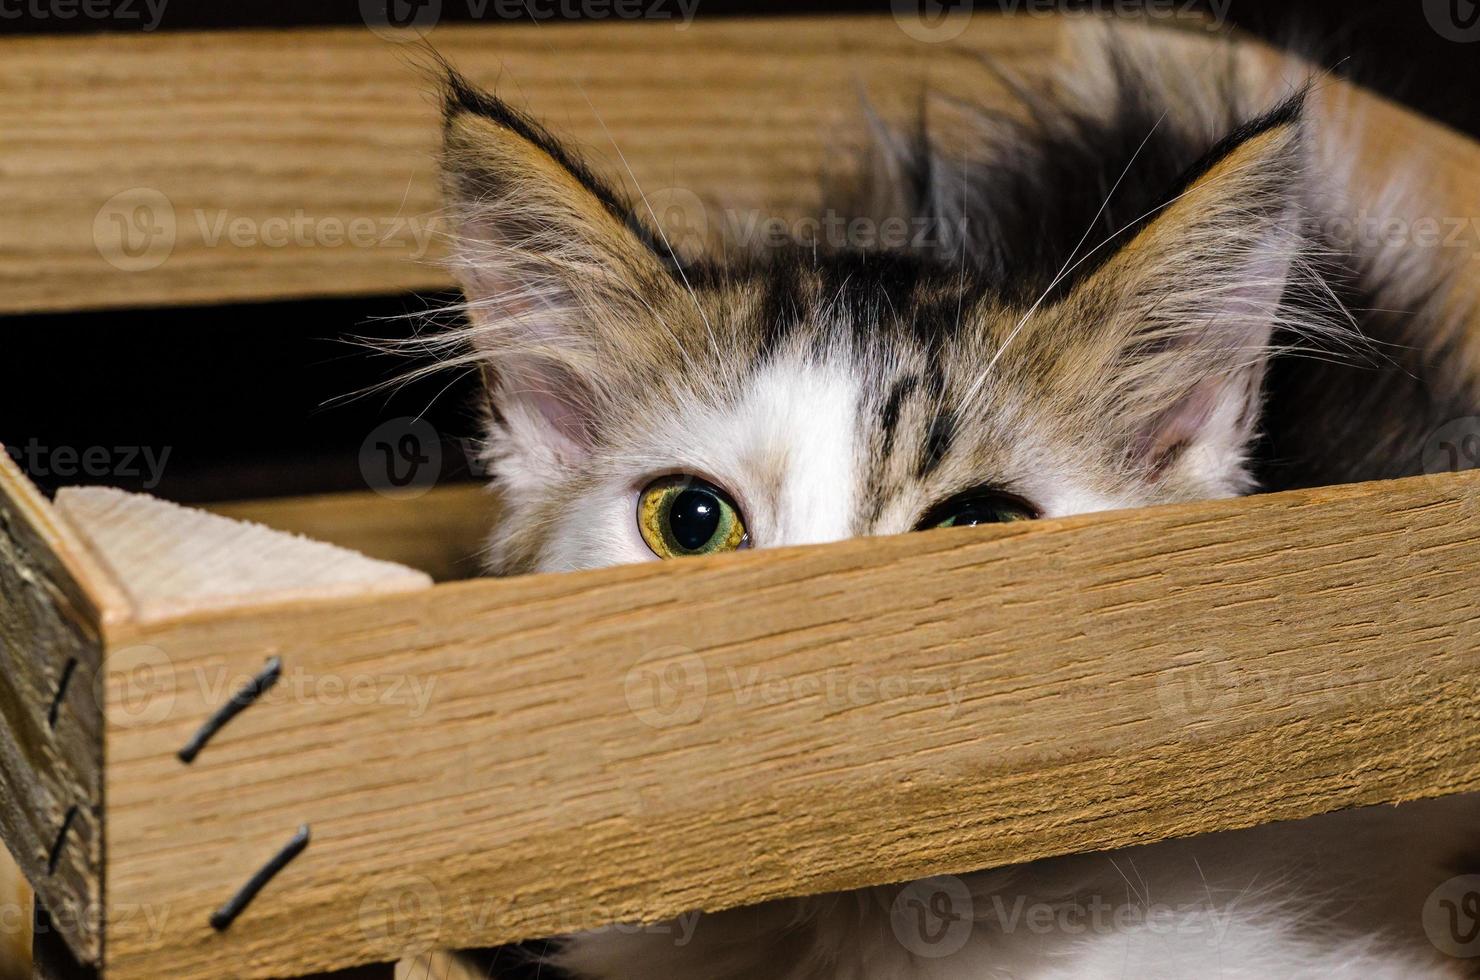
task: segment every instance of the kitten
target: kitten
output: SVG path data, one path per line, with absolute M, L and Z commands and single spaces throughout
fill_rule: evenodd
M 466 296 L 467 326 L 438 341 L 453 361 L 483 366 L 489 387 L 488 455 L 505 508 L 489 552 L 495 574 L 549 571 L 1191 500 L 1416 472 L 1423 439 L 1438 421 L 1477 412 L 1474 381 L 1446 371 L 1445 277 L 1350 231 L 1345 134 L 1307 110 L 1308 85 L 1238 55 L 1188 57 L 1169 36 L 1098 37 L 1079 52 L 1077 82 L 1021 89 L 1022 114 L 955 109 L 967 125 L 906 135 L 885 129 L 840 208 L 928 222 L 934 240 L 919 248 L 766 249 L 721 259 L 676 255 L 616 193 L 535 122 L 448 71 L 444 183 L 458 231 L 452 261 Z M 894 886 L 705 915 L 685 946 L 662 934 L 605 932 L 569 938 L 551 960 L 576 976 L 714 978 L 1230 977 L 1462 975 L 1423 935 L 1418 916 L 1431 889 L 1455 872 L 1445 863 L 1475 844 L 1476 799 L 1460 797 L 988 871 L 936 885 L 969 907 L 970 933 L 952 956 L 930 957 L 898 935 Z M 1022 902 L 1061 911 L 1094 906 L 1175 909 L 1175 929 L 1146 916 L 1102 929 L 1027 929 L 1010 914 Z M 1397 192 L 1361 202 L 1368 211 L 1397 208 Z

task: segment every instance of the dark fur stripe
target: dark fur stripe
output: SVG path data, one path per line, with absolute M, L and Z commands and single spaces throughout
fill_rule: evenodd
M 902 403 L 919 385 L 919 378 L 913 374 L 900 379 L 893 385 L 881 411 L 880 425 L 882 430 L 883 442 L 880 462 L 886 465 L 893 452 Z
M 957 423 L 955 413 L 948 411 L 943 411 L 933 417 L 924 441 L 916 476 L 922 479 L 929 476 L 940 464 L 950 449 L 956 435 Z
M 475 86 L 447 63 L 441 61 L 444 129 L 462 112 L 477 115 L 511 131 L 538 147 L 575 178 L 612 215 L 624 224 L 642 241 L 652 246 L 662 241 L 638 216 L 627 202 L 593 173 L 583 160 L 534 119 L 501 99 Z M 660 259 L 671 259 L 667 252 L 654 248 Z

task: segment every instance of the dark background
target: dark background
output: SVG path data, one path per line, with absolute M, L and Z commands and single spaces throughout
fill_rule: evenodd
M 382 319 L 423 308 L 431 297 L 397 295 L 334 300 L 0 318 L 0 441 L 12 447 L 148 446 L 171 454 L 155 493 L 182 502 L 364 488 L 359 458 L 367 434 L 384 418 L 422 414 L 449 442 L 443 453 L 449 479 L 467 475 L 459 436 L 473 433 L 470 386 L 435 379 L 400 390 L 326 406 L 335 397 L 362 390 L 394 374 L 395 366 L 343 341 L 350 334 L 387 335 L 405 331 L 405 324 Z M 1432 27 L 1430 17 L 1475 15 L 1473 0 L 1390 0 L 1368 3 L 1231 0 L 1227 15 L 1232 25 L 1279 41 L 1291 39 L 1339 71 L 1480 138 L 1480 43 L 1459 43 Z M 160 30 L 362 24 L 356 0 L 266 0 L 229 4 L 216 0 L 169 0 Z M 778 0 L 699 0 L 700 18 L 873 10 L 888 12 L 889 2 L 782 2 Z M 80 32 L 107 28 L 110 22 L 24 17 L 0 19 L 0 32 Z M 138 489 L 145 477 L 118 473 L 58 477 L 33 465 L 33 477 L 49 491 L 59 483 L 102 482 Z M 445 4 L 444 20 L 456 20 L 455 4 Z M 977 1 L 974 10 L 1014 6 Z

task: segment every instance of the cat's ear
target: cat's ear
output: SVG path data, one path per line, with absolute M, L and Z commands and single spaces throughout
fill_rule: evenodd
M 628 366 L 656 362 L 654 319 L 673 301 L 676 287 L 671 274 L 616 193 L 599 180 L 572 151 L 522 113 L 449 71 L 444 87 L 443 189 L 452 222 L 450 262 L 465 295 L 468 326 L 464 333 L 488 373 L 497 418 L 520 439 L 557 461 L 573 459 L 589 448 L 594 429 Z
M 1247 448 L 1257 429 L 1264 371 L 1275 328 L 1293 320 L 1284 302 L 1302 273 L 1303 236 L 1298 186 L 1303 146 L 1298 98 L 1243 128 L 1221 144 L 1184 181 L 1166 205 L 1067 298 L 1067 309 L 1091 335 L 1100 374 L 1095 395 L 1102 417 L 1113 420 L 1131 468 L 1143 478 L 1191 484 L 1200 494 L 1235 494 L 1251 489 L 1246 467 Z

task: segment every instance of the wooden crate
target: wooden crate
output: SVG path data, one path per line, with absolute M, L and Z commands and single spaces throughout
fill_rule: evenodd
M 20 793 L 5 834 L 79 954 L 102 954 L 108 977 L 214 977 L 224 961 L 257 978 L 391 959 L 421 947 L 484 945 L 597 926 L 1309 816 L 1336 808 L 1480 789 L 1480 558 L 1473 547 L 1480 510 L 1480 472 L 573 574 L 439 583 L 412 571 L 110 490 L 66 491 L 53 507 L 8 468 L 0 517 L 7 663 L 5 780 Z M 211 916 L 303 827 L 313 838 L 226 930 L 212 929 Z M 188 764 L 179 756 L 205 722 L 270 663 L 280 664 L 278 684 L 221 729 Z M 343 502 L 340 540 L 355 542 L 347 512 L 375 527 L 394 504 L 372 496 Z M 456 539 L 471 544 L 491 508 L 456 490 L 447 504 L 469 518 Z M 401 508 L 408 523 L 441 506 L 437 494 Z M 277 505 L 238 509 L 271 522 Z
M 1309 816 L 1339 808 L 1480 789 L 1478 474 L 1472 473 L 555 576 L 447 582 L 495 517 L 494 501 L 473 489 L 443 489 L 413 501 L 364 495 L 220 506 L 219 513 L 321 538 L 379 560 L 95 490 L 46 501 L 0 453 L 0 831 L 72 953 L 117 978 L 276 976 L 390 961 L 423 949 L 471 946 Z M 173 211 L 279 216 L 288 204 L 339 217 L 430 213 L 435 115 L 400 50 L 358 30 L 0 41 L 0 141 L 15 147 L 0 208 L 0 307 L 11 312 L 442 286 L 441 274 L 395 250 L 209 246 L 178 225 L 169 261 L 147 269 L 111 263 L 93 225 L 117 193 L 141 186 L 164 195 Z M 881 102 L 913 98 L 923 77 L 949 85 L 982 77 L 970 51 L 1022 64 L 1052 57 L 1061 37 L 1057 21 L 976 19 L 951 48 L 921 47 L 882 18 L 697 23 L 685 34 L 643 25 L 439 29 L 438 47 L 483 81 L 506 65 L 538 112 L 597 147 L 615 137 L 639 179 L 793 213 L 807 208 L 847 81 L 864 74 Z M 1476 214 L 1475 145 L 1380 100 L 1333 83 L 1330 105 L 1356 99 L 1377 119 L 1363 165 L 1377 174 L 1397 155 L 1432 154 L 1433 190 L 1450 214 Z M 184 761 L 180 752 L 253 680 L 264 690 Z M 225 929 L 211 918 L 279 854 L 285 861 Z M 1455 349 L 1480 366 L 1480 329 Z M 582 88 L 601 91 L 598 121 Z M 326 139 L 325 113 L 345 123 Z

